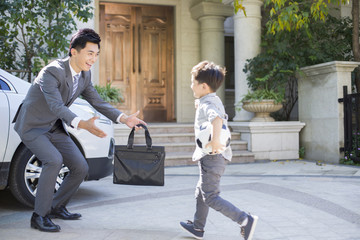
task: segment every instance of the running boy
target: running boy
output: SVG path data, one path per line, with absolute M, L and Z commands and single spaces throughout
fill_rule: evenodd
M 196 211 L 194 217 L 194 221 L 180 222 L 180 225 L 196 239 L 203 239 L 205 225 L 208 212 L 210 207 L 220 212 L 239 224 L 241 228 L 241 233 L 245 240 L 251 240 L 254 232 L 258 217 L 253 215 L 248 214 L 240 210 L 231 203 L 223 199 L 219 196 L 220 192 L 219 186 L 221 177 L 225 170 L 226 160 L 231 161 L 232 153 L 230 146 L 225 149 L 225 146 L 220 143 L 220 136 L 221 128 L 223 124 L 227 125 L 227 116 L 220 98 L 216 95 L 216 91 L 225 79 L 225 69 L 208 61 L 203 61 L 192 68 L 191 75 L 191 86 L 197 103 L 197 107 L 194 126 L 196 132 L 203 123 L 209 121 L 213 126 L 212 140 L 206 145 L 212 147 L 212 155 L 205 154 L 197 145 L 193 157 L 193 161 L 198 161 L 200 176 L 195 192 L 196 200 Z

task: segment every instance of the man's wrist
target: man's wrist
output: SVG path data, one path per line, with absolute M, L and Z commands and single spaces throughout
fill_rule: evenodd
M 128 116 L 124 113 L 122 113 L 119 117 L 119 122 L 125 124 L 127 121 Z
M 81 120 L 81 118 L 80 117 L 76 117 L 72 120 L 71 125 L 72 127 L 76 129 L 78 129 L 79 126 L 78 126 Z

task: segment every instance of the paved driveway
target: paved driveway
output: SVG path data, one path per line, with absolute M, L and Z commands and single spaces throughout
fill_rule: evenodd
M 222 179 L 222 191 L 221 196 L 243 209 L 259 216 L 259 221 L 254 240 L 360 240 L 360 168 L 325 164 L 319 166 L 313 162 L 303 161 L 286 161 L 284 162 L 273 162 L 229 165 Z M 191 219 L 195 209 L 194 190 L 198 177 L 198 170 L 196 166 L 166 168 L 165 187 L 157 187 L 117 185 L 112 184 L 112 176 L 98 181 L 84 182 L 68 207 L 69 211 L 80 212 L 84 217 L 76 221 L 53 220 L 62 227 L 61 233 L 45 233 L 31 229 L 29 223 L 32 210 L 20 206 L 7 191 L 0 191 L 0 239 L 38 239 L 135 240 L 150 240 L 191 239 L 179 226 L 179 221 Z M 213 240 L 230 240 L 241 239 L 239 226 L 216 211 L 210 210 L 204 239 Z

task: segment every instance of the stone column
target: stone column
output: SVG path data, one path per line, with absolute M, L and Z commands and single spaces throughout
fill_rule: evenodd
M 344 156 L 340 151 L 340 147 L 344 147 L 344 125 L 343 104 L 338 102 L 338 98 L 343 98 L 343 86 L 348 86 L 348 89 L 351 89 L 351 73 L 360 63 L 358 62 L 341 62 L 336 61 L 325 63 L 302 68 L 300 69 L 298 86 L 299 116 L 300 121 L 306 123 L 306 126 L 300 135 L 300 142 L 301 146 L 305 147 L 305 158 L 309 160 L 330 162 L 331 163 L 339 163 L 339 159 Z
M 190 10 L 192 17 L 200 22 L 200 35 L 201 60 L 207 60 L 212 61 L 219 65 L 224 66 L 225 62 L 225 53 L 224 30 L 224 24 L 225 18 L 234 15 L 234 10 L 232 6 L 223 5 L 220 1 L 208 2 L 200 2 L 193 6 Z M 217 92 L 217 94 L 225 103 L 225 84 L 224 82 Z
M 247 59 L 251 59 L 259 54 L 261 49 L 260 47 L 261 39 L 261 7 L 264 1 L 254 0 L 244 0 L 243 2 L 244 8 L 245 6 L 247 16 L 242 12 L 237 13 L 234 17 L 234 34 L 235 68 L 235 108 L 239 107 L 241 108 L 243 104 L 237 105 L 242 98 L 248 91 L 246 75 L 243 71 L 245 64 Z M 242 109 L 241 111 L 237 111 L 233 121 L 249 121 L 253 117 L 253 113 L 248 112 Z

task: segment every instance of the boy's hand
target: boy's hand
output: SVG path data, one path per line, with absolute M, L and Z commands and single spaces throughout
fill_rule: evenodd
M 226 148 L 224 144 L 223 146 L 219 141 L 213 141 L 215 140 L 211 141 L 207 144 L 206 144 L 205 148 L 211 148 L 212 150 L 212 154 L 219 154 L 223 152 Z
M 212 154 L 218 154 L 222 152 L 226 149 L 225 145 L 222 145 L 220 142 L 220 136 L 222 124 L 223 122 L 221 118 L 220 117 L 216 117 L 211 123 L 213 127 L 212 136 L 213 136 L 211 140 L 208 144 L 206 144 L 205 148 L 210 147 L 212 150 Z

